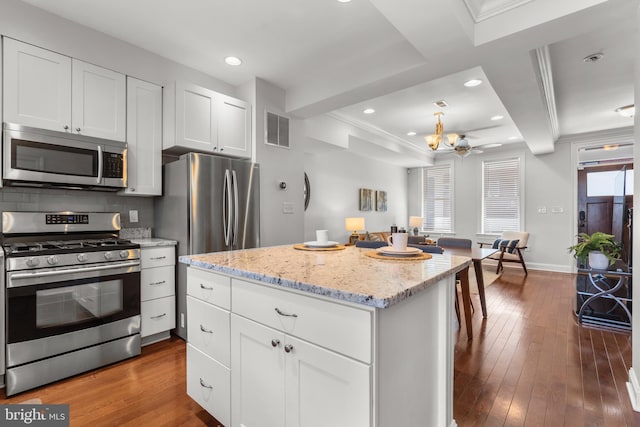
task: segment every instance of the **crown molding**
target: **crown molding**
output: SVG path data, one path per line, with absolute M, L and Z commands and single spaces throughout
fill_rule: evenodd
M 548 44 L 542 47 L 535 50 L 535 56 L 538 67 L 537 70 L 538 72 L 539 82 L 545 103 L 550 125 L 552 135 L 554 142 L 557 141 L 560 135 L 559 130 L 559 124 L 556 107 L 556 101 L 553 80 L 553 75 Z
M 339 121 L 375 135 L 381 138 L 402 144 L 403 146 L 407 146 L 415 151 L 423 154 L 427 152 L 425 148 L 426 146 L 419 146 L 412 142 L 397 136 L 369 123 L 352 118 L 334 111 L 324 114 L 327 116 Z
M 617 128 L 598 131 L 575 134 L 561 136 L 556 143 L 573 143 L 586 146 L 589 145 L 618 143 L 634 143 L 634 129 L 633 125 L 628 127 Z
M 500 14 L 504 13 L 510 10 L 531 2 L 535 0 L 464 0 L 464 3 L 473 20 L 476 24 Z

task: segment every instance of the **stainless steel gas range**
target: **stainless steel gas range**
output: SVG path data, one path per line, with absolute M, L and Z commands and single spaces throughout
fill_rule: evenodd
M 6 392 L 7 396 L 140 354 L 140 246 L 118 238 L 120 227 L 119 213 L 80 213 L 2 212 L 2 244 L 5 256 L 4 264 L 6 323 Z

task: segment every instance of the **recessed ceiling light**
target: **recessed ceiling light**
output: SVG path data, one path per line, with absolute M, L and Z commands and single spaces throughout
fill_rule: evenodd
M 503 145 L 500 143 L 492 143 L 490 144 L 482 145 L 482 148 L 495 148 L 500 147 Z
M 591 54 L 583 58 L 583 60 L 585 63 L 589 63 L 596 62 L 603 58 L 604 54 L 600 52 L 592 54 Z
M 492 121 L 496 121 L 501 120 L 505 117 L 501 115 L 495 115 L 490 118 Z
M 350 0 L 337 0 L 338 2 L 343 3 L 348 3 L 352 1 Z
M 240 58 L 233 56 L 229 56 L 225 58 L 225 63 L 232 66 L 238 66 L 242 64 L 242 60 Z
M 465 87 L 474 87 L 479 85 L 483 83 L 483 81 L 479 79 L 473 79 L 466 81 L 464 84 Z
M 520 138 L 517 136 L 511 136 L 507 138 L 509 139 L 507 140 L 516 140 Z
M 364 112 L 362 113 L 367 114 L 371 114 L 375 113 L 375 109 L 371 108 L 368 108 L 362 111 Z
M 416 134 L 416 132 L 412 131 L 406 133 L 408 134 L 406 135 L 411 136 L 415 136 Z
M 633 104 L 625 106 L 621 107 L 620 107 L 615 110 L 614 111 L 625 117 L 630 118 L 634 116 L 635 112 L 635 108 L 634 104 Z

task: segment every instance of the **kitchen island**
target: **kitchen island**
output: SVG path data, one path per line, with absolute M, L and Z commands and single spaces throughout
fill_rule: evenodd
M 453 312 L 456 272 L 469 268 L 470 258 L 435 254 L 429 259 L 421 261 L 374 259 L 365 254 L 372 250 L 353 247 L 332 251 L 301 251 L 287 245 L 180 257 L 179 262 L 189 264 L 187 283 L 188 336 L 187 389 L 189 395 L 226 426 L 417 426 L 455 426 L 452 416 L 453 386 Z

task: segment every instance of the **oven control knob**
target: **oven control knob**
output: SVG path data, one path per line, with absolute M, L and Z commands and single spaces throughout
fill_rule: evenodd
M 104 258 L 107 260 L 109 260 L 113 258 L 113 256 L 112 252 L 108 251 L 104 253 Z
M 127 250 L 121 250 L 119 253 L 120 258 L 121 258 L 125 259 L 129 257 L 129 251 Z
M 54 265 L 58 263 L 59 262 L 59 258 L 57 256 L 53 255 L 52 255 L 47 258 L 47 263 L 51 265 Z
M 80 262 L 86 262 L 88 259 L 86 254 L 82 253 L 77 255 L 77 260 Z
M 38 258 L 31 257 L 27 259 L 26 264 L 29 267 L 35 267 L 39 265 L 40 261 Z

